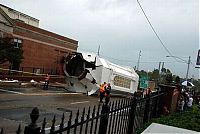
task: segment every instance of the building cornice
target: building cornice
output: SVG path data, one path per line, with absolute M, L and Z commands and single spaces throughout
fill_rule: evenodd
M 31 18 L 31 19 L 39 22 L 39 20 L 35 18 L 25 14 L 16 10 L 1 4 L 0 5 L 1 6 L 5 8 L 7 8 L 7 9 L 20 14 L 27 17 Z
M 13 36 L 19 38 L 31 41 L 39 43 L 50 46 L 57 48 L 58 48 L 66 50 L 74 52 L 76 52 L 76 50 L 64 47 L 60 46 L 54 44 L 41 41 L 27 37 L 15 34 L 13 34 Z
M 72 44 L 73 42 L 61 40 L 62 39 L 54 38 L 54 37 L 39 33 L 39 32 L 34 31 L 24 28 L 16 26 L 14 29 L 16 29 L 17 31 L 17 29 L 25 31 L 31 33 L 38 35 L 43 37 L 48 38 L 52 40 L 58 41 L 65 44 L 65 43 L 69 43 L 67 45 L 74 47 L 78 47 L 78 45 L 76 44 Z
M 1 8 L 0 6 L 0 14 L 4 16 L 2 17 L 6 17 L 5 18 L 10 24 L 10 26 L 14 26 L 14 22 L 13 21 Z M 7 23 L 6 25 L 8 25 Z M 0 5 L 1 5 L 1 4 L 0 3 Z

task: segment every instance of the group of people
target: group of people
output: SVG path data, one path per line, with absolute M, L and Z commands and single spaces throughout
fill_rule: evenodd
M 191 94 L 190 94 L 186 91 L 182 93 L 181 94 L 178 101 L 178 111 L 181 112 L 183 111 L 191 108 L 193 103 L 193 99 Z
M 99 89 L 100 95 L 100 103 L 103 103 L 103 99 L 105 96 L 105 104 L 108 104 L 110 100 L 110 96 L 111 88 L 110 83 L 107 83 L 105 82 L 101 84 Z

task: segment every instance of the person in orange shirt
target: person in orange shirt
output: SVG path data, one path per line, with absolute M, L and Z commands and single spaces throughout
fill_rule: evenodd
M 100 103 L 103 103 L 103 99 L 105 96 L 105 90 L 106 82 L 102 83 L 104 84 L 101 84 L 99 89 L 100 95 Z
M 48 90 L 48 86 L 50 77 L 51 76 L 47 74 L 45 77 L 45 82 L 43 88 L 44 90 Z
M 107 106 L 110 100 L 110 97 L 111 87 L 109 82 L 105 87 L 105 103 Z

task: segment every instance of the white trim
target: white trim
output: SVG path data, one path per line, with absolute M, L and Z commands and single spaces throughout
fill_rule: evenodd
M 44 44 L 50 46 L 63 49 L 75 52 L 77 51 L 69 48 L 68 48 L 56 45 L 49 43 L 45 43 L 47 42 L 40 41 L 26 37 L 15 34 L 12 35 L 15 37 L 20 38 L 31 41 Z

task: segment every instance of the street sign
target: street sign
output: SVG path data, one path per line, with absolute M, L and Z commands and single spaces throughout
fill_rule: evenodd
M 140 76 L 139 80 L 140 82 L 140 88 L 148 88 L 148 84 L 149 78 L 148 76 Z
M 197 60 L 196 65 L 200 65 L 200 50 L 198 50 Z

